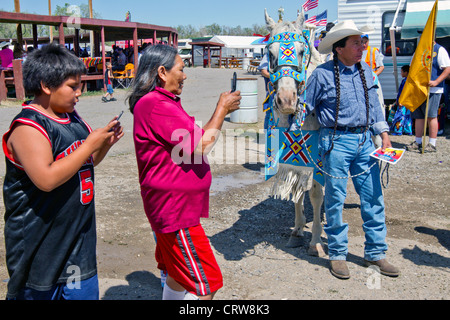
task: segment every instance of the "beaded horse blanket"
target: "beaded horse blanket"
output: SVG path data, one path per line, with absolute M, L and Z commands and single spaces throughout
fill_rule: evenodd
M 291 127 L 287 128 L 278 126 L 273 105 L 275 91 L 270 89 L 264 104 L 264 111 L 270 114 L 266 137 L 265 180 L 276 176 L 276 180 L 272 189 L 272 194 L 283 199 L 289 199 L 291 196 L 293 201 L 298 201 L 302 193 L 311 187 L 312 178 L 323 186 L 324 180 L 321 158 L 318 148 L 319 130 L 301 130 L 305 119 L 303 113 L 290 116 Z M 293 33 L 284 33 L 271 38 L 268 42 L 281 42 L 278 63 L 283 68 L 271 74 L 271 82 L 274 83 L 282 77 L 290 77 L 304 86 L 306 78 L 306 67 L 305 54 L 300 65 L 295 48 L 292 42 L 299 41 L 308 44 L 306 36 Z M 304 105 L 301 100 L 298 105 Z

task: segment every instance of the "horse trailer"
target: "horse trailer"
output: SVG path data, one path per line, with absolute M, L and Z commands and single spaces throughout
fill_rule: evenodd
M 399 85 L 401 81 L 400 70 L 402 66 L 410 64 L 417 45 L 420 34 L 426 23 L 435 0 L 338 0 L 338 21 L 353 20 L 358 27 L 369 26 L 374 30 L 369 36 L 369 45 L 378 48 L 384 56 L 384 70 L 379 77 L 386 105 L 396 100 Z M 439 0 L 436 37 L 436 42 L 445 47 L 450 53 L 450 0 Z

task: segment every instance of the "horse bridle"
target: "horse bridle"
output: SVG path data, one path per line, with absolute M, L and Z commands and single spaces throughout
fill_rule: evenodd
M 270 77 L 271 82 L 275 85 L 277 81 L 284 77 L 292 77 L 298 84 L 298 98 L 300 103 L 300 98 L 302 85 L 304 85 L 306 81 L 306 71 L 310 61 L 311 56 L 308 39 L 309 37 L 309 30 L 303 30 L 302 34 L 293 32 L 285 32 L 277 34 L 269 38 L 267 45 L 268 50 L 270 45 L 276 42 L 280 43 L 278 62 L 276 66 L 269 65 Z M 305 47 L 302 58 L 301 65 L 298 57 L 297 50 L 295 46 L 295 42 L 303 43 Z M 299 104 L 298 102 L 296 114 L 299 112 Z M 271 64 L 272 59 L 269 59 L 269 64 Z

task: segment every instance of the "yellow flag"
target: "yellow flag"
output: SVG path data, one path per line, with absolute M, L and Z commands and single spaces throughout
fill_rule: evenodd
M 410 66 L 410 70 L 406 81 L 399 99 L 399 104 L 404 106 L 412 112 L 422 105 L 427 100 L 428 94 L 428 84 L 431 78 L 431 73 L 433 58 L 434 37 L 436 26 L 436 20 L 438 0 L 436 0 L 425 27 L 414 55 Z

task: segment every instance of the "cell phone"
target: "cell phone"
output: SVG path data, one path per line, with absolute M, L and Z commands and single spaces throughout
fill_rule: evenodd
M 124 113 L 123 109 L 116 120 L 119 121 L 119 120 L 123 114 Z
M 119 120 L 123 114 L 124 113 L 123 109 L 116 120 L 119 121 Z M 109 132 L 113 131 L 113 129 L 110 129 Z
M 235 71 L 233 74 L 231 89 L 231 92 L 235 92 L 236 91 L 237 79 L 237 75 Z

